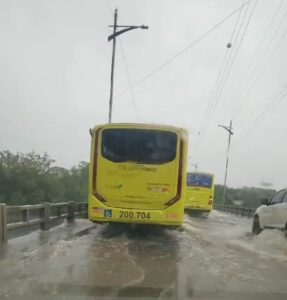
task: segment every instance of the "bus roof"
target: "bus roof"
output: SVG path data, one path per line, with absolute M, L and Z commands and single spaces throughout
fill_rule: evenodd
M 126 128 L 147 128 L 154 129 L 171 131 L 178 132 L 181 134 L 187 135 L 187 130 L 183 128 L 170 125 L 153 124 L 137 123 L 112 123 L 110 124 L 104 124 L 95 126 L 93 129 L 94 130 L 101 127 L 106 128 L 117 128 L 121 127 Z

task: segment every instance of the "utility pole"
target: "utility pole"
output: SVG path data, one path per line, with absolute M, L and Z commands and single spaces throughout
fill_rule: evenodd
M 108 37 L 108 41 L 109 41 L 113 40 L 112 55 L 111 69 L 110 88 L 109 110 L 109 123 L 113 122 L 112 121 L 112 113 L 113 99 L 114 79 L 115 56 L 116 48 L 116 37 L 126 32 L 131 30 L 140 28 L 141 29 L 148 29 L 148 26 L 143 25 L 139 26 L 127 25 L 117 25 L 118 11 L 118 9 L 115 9 L 114 16 L 114 24 L 109 26 L 109 27 L 113 27 L 113 34 L 109 35 Z M 117 28 L 124 28 L 124 29 L 117 31 Z
M 112 118 L 112 114 L 113 96 L 114 78 L 114 71 L 115 59 L 116 43 L 116 39 L 114 36 L 113 40 L 112 55 L 111 70 L 110 89 L 109 109 L 109 123 L 111 123 Z M 114 16 L 113 34 L 115 37 L 117 26 L 117 21 L 118 11 L 119 10 L 115 9 Z
M 191 167 L 192 165 L 195 169 L 195 173 L 197 173 L 198 166 L 197 162 L 194 164 L 191 163 Z
M 224 129 L 228 132 L 228 138 L 227 155 L 226 159 L 225 174 L 224 182 L 223 197 L 223 205 L 225 205 L 226 199 L 226 191 L 227 175 L 228 171 L 229 157 L 229 153 L 231 140 L 231 136 L 234 134 L 232 130 L 233 130 L 232 125 L 232 120 L 230 120 L 229 128 L 228 126 L 221 125 L 217 125 L 220 127 Z
M 195 168 L 195 174 L 197 171 L 198 167 L 198 163 L 196 162 L 195 164 L 191 163 L 191 156 L 190 155 L 188 156 L 189 166 L 191 166 Z

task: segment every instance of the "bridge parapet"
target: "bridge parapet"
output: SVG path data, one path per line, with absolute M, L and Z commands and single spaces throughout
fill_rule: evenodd
M 245 217 L 252 218 L 255 212 L 255 209 L 242 207 L 236 206 L 230 206 L 218 205 L 214 205 L 214 209 L 225 212 L 240 216 Z
M 39 225 L 41 230 L 47 231 L 52 227 L 53 221 L 63 219 L 67 219 L 67 223 L 73 223 L 76 216 L 77 217 L 87 217 L 87 202 L 77 202 L 69 201 L 71 202 L 51 203 L 45 203 L 33 205 L 6 206 L 6 204 L 0 203 L 0 248 L 6 245 L 8 240 L 8 230 L 14 230 Z

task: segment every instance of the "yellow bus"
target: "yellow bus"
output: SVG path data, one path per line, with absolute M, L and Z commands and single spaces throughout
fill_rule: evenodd
M 195 172 L 187 173 L 186 190 L 186 194 L 185 209 L 190 210 L 196 210 L 206 212 L 210 212 L 213 206 L 214 192 L 214 177 L 212 174 Z
M 183 222 L 184 214 L 184 209 L 187 155 L 187 146 L 188 138 L 186 130 L 180 128 L 168 126 L 140 124 L 109 124 L 95 127 L 91 132 L 92 137 L 91 148 L 89 186 L 89 220 L 100 223 L 107 222 L 140 223 L 180 226 Z

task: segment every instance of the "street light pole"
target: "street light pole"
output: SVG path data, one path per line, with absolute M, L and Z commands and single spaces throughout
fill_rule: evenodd
M 226 159 L 225 174 L 224 182 L 223 197 L 223 205 L 225 205 L 226 199 L 226 191 L 227 175 L 228 171 L 229 157 L 229 153 L 231 141 L 231 136 L 234 134 L 232 130 L 233 130 L 232 125 L 232 120 L 230 120 L 230 122 L 229 127 L 222 125 L 217 125 L 220 127 L 224 129 L 228 132 L 228 138 L 227 155 Z
M 113 27 L 113 34 L 109 35 L 108 37 L 108 41 L 114 40 L 113 41 L 112 55 L 111 70 L 110 88 L 109 109 L 109 123 L 113 122 L 112 121 L 112 113 L 113 99 L 114 79 L 115 58 L 116 46 L 116 37 L 126 32 L 131 30 L 140 28 L 141 29 L 148 29 L 148 26 L 143 25 L 139 26 L 127 25 L 117 25 L 118 11 L 119 10 L 115 9 L 114 16 L 114 24 L 109 26 L 109 27 Z M 117 28 L 125 28 L 118 31 L 117 32 Z

